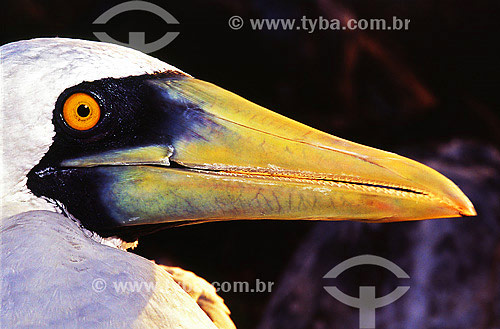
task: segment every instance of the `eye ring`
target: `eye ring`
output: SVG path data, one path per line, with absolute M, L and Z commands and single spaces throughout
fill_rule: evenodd
M 100 119 L 101 115 L 101 110 L 97 101 L 90 94 L 79 92 L 73 94 L 66 99 L 63 106 L 62 116 L 66 124 L 73 129 L 80 131 L 84 131 L 89 130 L 96 126 Z

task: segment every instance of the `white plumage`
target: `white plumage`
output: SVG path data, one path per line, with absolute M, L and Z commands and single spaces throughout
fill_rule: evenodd
M 143 328 L 216 328 L 192 298 L 176 283 L 168 272 L 151 262 L 137 255 L 104 245 L 92 239 L 93 234 L 80 227 L 74 222 L 61 215 L 46 211 L 32 211 L 4 219 L 0 227 L 2 263 L 2 304 L 0 314 L 0 328 L 10 328 L 14 326 L 63 328 L 124 328 L 128 327 Z M 120 291 L 118 284 L 128 283 L 144 283 L 139 291 Z M 155 287 L 151 292 L 147 287 Z
M 58 96 L 66 89 L 85 81 L 93 81 L 111 77 L 116 78 L 166 71 L 179 71 L 175 67 L 135 50 L 112 44 L 61 38 L 43 38 L 11 43 L 1 47 L 2 97 L 3 150 L 2 157 L 3 168 L 2 173 L 2 217 L 9 216 L 28 210 L 54 210 L 53 206 L 41 199 L 33 196 L 26 187 L 26 175 L 40 160 L 50 147 L 54 133 L 52 114 Z
M 141 257 L 118 249 L 120 241 L 116 239 L 103 239 L 81 227 L 78 222 L 58 213 L 59 209 L 49 201 L 34 196 L 26 186 L 26 175 L 40 160 L 51 146 L 54 133 L 52 114 L 57 98 L 65 89 L 85 81 L 93 81 L 110 77 L 115 78 L 177 70 L 172 66 L 134 50 L 110 44 L 68 39 L 50 38 L 16 42 L 1 46 L 2 95 L 2 219 L 0 223 L 1 293 L 0 327 L 46 327 L 69 328 L 73 327 L 134 328 L 215 328 L 214 321 L 220 329 L 234 327 L 228 316 L 229 312 L 210 284 L 187 271 L 159 266 Z M 115 291 L 115 283 L 140 282 L 154 286 L 154 290 L 143 289 L 135 292 Z M 92 285 L 95 280 L 106 283 L 106 289 L 97 292 Z M 195 302 L 200 299 L 212 321 Z M 187 294 L 179 284 L 193 289 Z

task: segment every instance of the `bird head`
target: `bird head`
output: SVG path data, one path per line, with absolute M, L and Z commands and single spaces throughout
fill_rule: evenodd
M 399 221 L 476 215 L 473 205 L 453 182 L 429 167 L 401 156 L 348 141 L 311 128 L 259 106 L 213 84 L 196 79 L 172 66 L 134 50 L 111 44 L 71 39 L 48 38 L 16 42 L 2 46 L 3 186 L 2 199 L 4 216 L 34 209 L 63 208 L 88 228 L 104 236 L 116 235 L 133 238 L 140 232 L 153 228 L 225 220 L 263 219 L 354 220 L 373 222 Z

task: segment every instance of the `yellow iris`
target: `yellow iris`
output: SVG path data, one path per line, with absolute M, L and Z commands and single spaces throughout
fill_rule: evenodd
M 100 107 L 96 100 L 91 96 L 85 93 L 75 93 L 66 100 L 63 107 L 63 117 L 68 126 L 76 130 L 84 131 L 93 128 L 99 121 L 101 113 Z

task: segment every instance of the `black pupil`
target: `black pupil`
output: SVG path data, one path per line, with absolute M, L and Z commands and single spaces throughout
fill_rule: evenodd
M 77 110 L 77 114 L 81 117 L 85 117 L 89 116 L 90 112 L 90 108 L 86 105 L 84 104 L 82 104 L 78 106 Z

